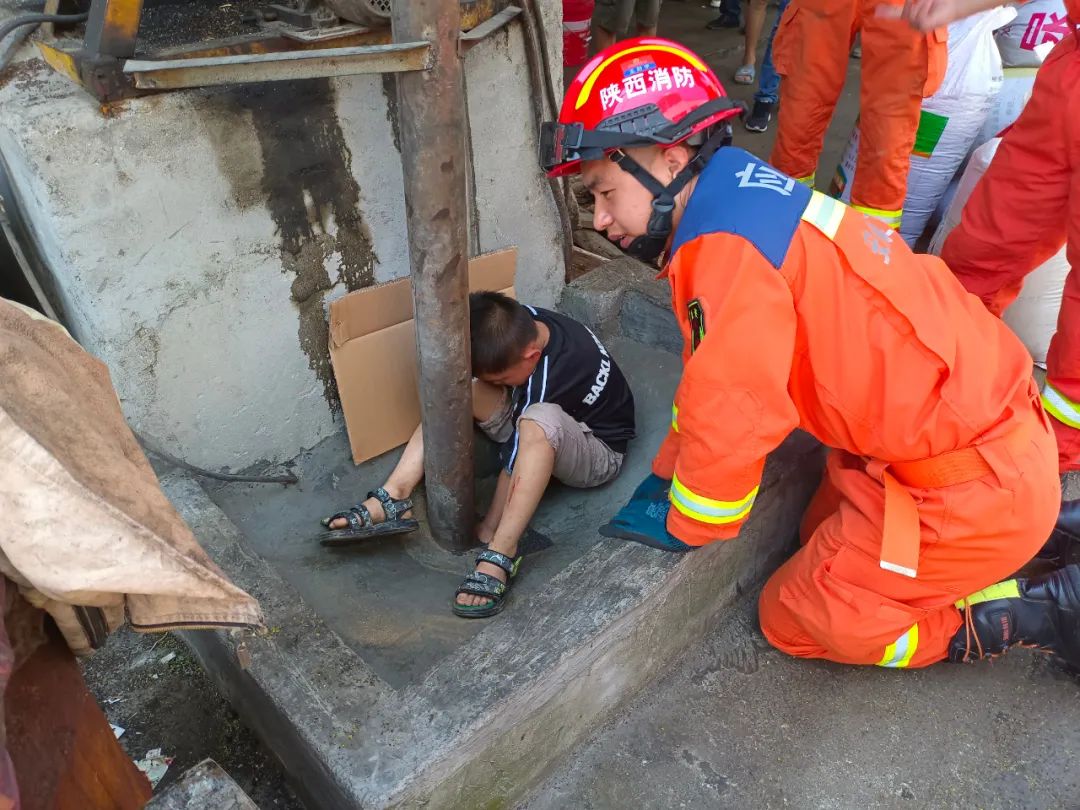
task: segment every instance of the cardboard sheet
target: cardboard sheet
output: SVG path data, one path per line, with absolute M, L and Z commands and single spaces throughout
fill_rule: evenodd
M 358 464 L 406 443 L 420 420 L 412 294 L 409 279 L 402 279 L 348 294 L 330 305 L 330 356 L 337 381 L 354 461 Z M 469 263 L 469 291 L 495 290 L 512 295 L 517 251 L 512 248 L 471 259 Z

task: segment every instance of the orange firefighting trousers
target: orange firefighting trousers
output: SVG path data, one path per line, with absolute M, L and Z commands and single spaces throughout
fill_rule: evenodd
M 884 0 L 792 0 L 781 22 L 773 47 L 776 69 L 783 78 L 783 97 L 776 140 L 770 162 L 783 172 L 812 185 L 825 135 L 846 78 L 851 45 L 856 31 L 862 31 L 862 49 L 858 161 L 850 200 L 855 208 L 880 217 L 893 227 L 898 227 L 906 194 L 910 154 L 915 142 L 922 99 L 935 91 L 943 79 L 947 56 L 945 28 L 928 35 L 917 33 L 904 22 L 877 16 L 876 9 Z
M 671 429 L 652 465 L 656 475 L 672 480 L 667 528 L 678 539 L 695 546 L 738 535 L 759 497 L 765 458 L 797 426 L 832 449 L 826 479 L 805 521 L 804 547 L 771 578 L 760 599 L 761 626 L 770 642 L 789 654 L 848 663 L 919 667 L 942 659 L 961 619 L 955 603 L 1011 574 L 1037 553 L 1049 535 L 1061 504 L 1054 437 L 1031 373 L 1031 358 L 1019 340 L 954 278 L 938 258 L 916 254 L 878 219 L 854 211 L 818 192 L 809 193 L 741 149 L 720 149 L 697 180 L 665 268 L 684 341 L 684 370 L 673 404 Z
M 759 601 L 761 629 L 772 645 L 791 655 L 854 664 L 875 664 L 888 667 L 923 667 L 945 659 L 951 639 L 963 623 L 957 602 L 992 583 L 1005 579 L 1033 557 L 1050 531 L 1057 508 L 1057 489 L 1051 476 L 1054 440 L 1035 402 L 1034 383 L 1027 402 L 1016 403 L 1039 421 L 1017 453 L 1004 438 L 986 445 L 991 472 L 980 479 L 947 487 L 915 490 L 921 537 L 917 578 L 903 577 L 879 567 L 879 556 L 886 517 L 885 497 L 880 483 L 867 473 L 866 461 L 845 451 L 831 450 L 823 483 L 804 516 L 801 532 L 803 547 L 768 580 Z
M 1006 134 L 990 166 L 964 208 L 961 222 L 945 242 L 942 257 L 968 290 L 981 298 L 990 310 L 999 316 L 1018 294 L 1026 274 L 1058 252 L 1065 243 L 1071 268 L 1065 286 L 1057 330 L 1047 356 L 1048 377 L 1042 400 L 1054 423 L 1060 472 L 1080 469 L 1080 37 L 1068 36 L 1054 49 L 1039 72 L 1032 96 L 1019 119 Z

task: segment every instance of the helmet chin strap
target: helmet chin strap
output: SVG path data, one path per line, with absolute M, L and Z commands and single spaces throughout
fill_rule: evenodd
M 651 192 L 653 196 L 650 215 L 645 234 L 636 237 L 625 250 L 628 254 L 646 262 L 653 263 L 661 255 L 671 236 L 676 197 L 691 179 L 699 173 L 717 150 L 731 142 L 730 125 L 720 128 L 702 145 L 693 159 L 665 186 L 635 160 L 620 149 L 609 156 L 620 168 L 629 173 Z

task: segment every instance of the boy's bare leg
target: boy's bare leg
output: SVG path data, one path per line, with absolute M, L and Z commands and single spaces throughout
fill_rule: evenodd
M 515 556 L 520 538 L 532 518 L 551 477 L 555 459 L 555 453 L 539 424 L 526 418 L 519 422 L 519 439 L 518 454 L 513 473 L 510 477 L 507 495 L 498 525 L 488 547 L 511 558 Z M 507 575 L 503 569 L 488 563 L 479 563 L 476 570 L 506 581 Z M 491 600 L 485 597 L 468 594 L 458 594 L 457 603 L 463 605 L 481 605 Z
M 421 426 L 418 425 L 413 433 L 392 473 L 382 486 L 394 500 L 408 498 L 424 476 L 423 439 Z M 376 498 L 368 498 L 362 502 L 362 506 L 366 507 L 374 523 L 384 522 L 386 517 L 382 504 Z M 330 530 L 345 529 L 349 525 L 347 519 L 339 518 L 329 525 Z M 403 517 L 411 517 L 411 512 L 403 514 Z
M 423 478 L 424 472 L 424 461 L 422 428 L 418 425 L 407 444 L 401 457 L 383 487 L 395 500 L 409 497 Z M 478 421 L 484 421 L 490 417 L 501 403 L 505 392 L 499 387 L 478 380 L 473 382 L 473 404 L 474 418 Z M 376 498 L 369 498 L 361 503 L 367 508 L 374 523 L 384 522 L 386 516 L 381 503 Z M 348 521 L 341 518 L 329 524 L 331 529 L 342 529 L 348 527 Z M 411 517 L 410 513 L 404 513 L 403 517 Z
M 492 498 L 490 506 L 484 518 L 476 529 L 477 538 L 482 544 L 489 545 L 502 517 L 504 510 L 511 481 L 511 476 L 504 468 L 499 475 L 495 491 Z

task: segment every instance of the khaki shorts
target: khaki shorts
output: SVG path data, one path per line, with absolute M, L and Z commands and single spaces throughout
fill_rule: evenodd
M 661 0 L 596 0 L 593 18 L 595 24 L 606 31 L 618 35 L 625 34 L 630 25 L 631 17 L 635 17 L 639 28 L 653 28 L 657 26 Z
M 566 485 L 581 488 L 595 487 L 611 480 L 618 474 L 625 454 L 616 452 L 595 436 L 586 424 L 576 421 L 557 405 L 549 403 L 536 403 L 525 409 L 520 419 L 533 421 L 540 426 L 555 453 L 553 476 Z M 503 443 L 513 437 L 512 403 L 507 391 L 502 402 L 490 418 L 477 426 L 494 442 Z

